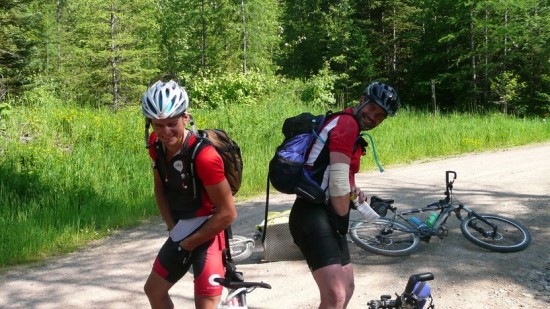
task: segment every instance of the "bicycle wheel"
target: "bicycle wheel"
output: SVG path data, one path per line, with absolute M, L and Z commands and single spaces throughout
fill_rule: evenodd
M 349 231 L 350 237 L 354 243 L 363 249 L 373 253 L 388 256 L 404 256 L 409 255 L 416 251 L 419 247 L 419 236 L 409 230 L 404 224 L 390 220 L 386 218 L 379 218 L 370 224 L 363 221 L 359 221 L 352 224 Z
M 481 216 L 486 220 L 498 226 L 495 234 L 493 228 L 475 217 L 470 216 L 461 221 L 461 230 L 464 237 L 476 245 L 489 250 L 503 253 L 520 251 L 524 249 L 530 244 L 531 238 L 530 234 L 526 227 L 516 221 L 496 215 L 482 214 Z
M 253 239 L 242 236 L 237 235 L 233 235 L 233 237 L 229 241 L 231 256 L 234 261 L 241 261 L 247 259 L 253 252 L 255 246 L 255 242 Z

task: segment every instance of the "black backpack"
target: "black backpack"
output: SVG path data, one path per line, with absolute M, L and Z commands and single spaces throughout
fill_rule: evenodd
M 327 118 L 334 114 L 330 111 L 323 115 L 319 115 L 315 116 L 310 113 L 304 113 L 285 119 L 282 129 L 284 140 L 277 148 L 274 156 L 270 161 L 269 165 L 268 180 L 277 191 L 288 194 L 295 194 L 310 201 L 322 203 L 325 198 L 325 193 L 315 181 L 310 176 L 304 168 L 306 159 L 310 149 L 315 140 L 320 138 L 318 134 L 324 123 Z
M 195 161 L 196 156 L 203 147 L 209 144 L 213 145 L 221 157 L 224 164 L 224 172 L 231 188 L 232 194 L 235 195 L 239 190 L 242 182 L 243 162 L 240 148 L 236 142 L 222 129 L 205 129 L 203 130 L 198 130 L 198 141 L 191 154 L 191 160 L 192 168 Z M 193 167 L 191 171 L 193 178 L 195 177 L 195 170 Z

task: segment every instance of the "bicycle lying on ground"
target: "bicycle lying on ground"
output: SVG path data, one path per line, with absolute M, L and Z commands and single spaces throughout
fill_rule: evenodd
M 452 191 L 454 182 L 457 177 L 456 171 L 446 171 L 446 184 L 445 199 L 428 205 L 424 208 L 398 212 L 392 199 L 383 199 L 373 196 L 370 205 L 383 216 L 370 223 L 363 221 L 356 221 L 352 223 L 349 232 L 352 241 L 361 248 L 377 254 L 389 256 L 406 256 L 418 250 L 420 241 L 428 242 L 433 235 L 442 239 L 448 235 L 448 230 L 445 226 L 448 217 L 453 214 L 461 221 L 460 228 L 464 237 L 479 247 L 498 252 L 516 252 L 527 248 L 531 240 L 530 234 L 526 227 L 514 220 L 497 215 L 489 214 L 480 214 L 469 208 L 457 200 Z M 405 217 L 422 212 L 433 212 L 430 216 L 433 221 L 425 223 L 414 217 Z M 385 217 L 388 209 L 394 214 L 389 217 Z M 467 212 L 464 217 L 462 211 Z
M 431 294 L 431 289 L 427 281 L 435 279 L 434 278 L 433 274 L 428 272 L 419 274 L 411 275 L 408 280 L 405 290 L 401 295 L 396 294 L 396 300 L 391 299 L 391 295 L 382 295 L 379 300 L 372 300 L 368 302 L 368 309 L 401 309 L 405 308 L 418 309 L 422 309 L 429 302 L 427 309 L 431 309 L 435 308 Z

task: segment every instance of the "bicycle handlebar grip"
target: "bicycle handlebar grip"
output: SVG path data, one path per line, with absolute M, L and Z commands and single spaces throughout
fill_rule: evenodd
M 413 290 L 413 289 L 417 282 L 433 280 L 434 279 L 434 275 L 432 273 L 428 272 L 426 273 L 415 274 L 410 276 L 404 292 L 406 294 L 410 294 Z
M 402 307 L 398 307 L 396 300 L 391 300 L 387 299 L 389 300 L 372 300 L 366 305 L 368 305 L 368 309 L 395 309 L 400 308 Z

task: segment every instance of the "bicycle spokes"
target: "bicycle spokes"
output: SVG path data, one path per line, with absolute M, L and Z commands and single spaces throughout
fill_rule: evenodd
M 476 219 L 469 221 L 468 226 L 470 227 L 482 235 L 486 238 L 491 238 L 497 240 L 498 240 L 502 239 L 502 235 L 497 232 L 497 228 L 496 226 L 492 227 L 480 221 L 482 220 L 474 220 Z
M 466 238 L 473 243 L 483 248 L 498 252 L 515 252 L 523 250 L 529 245 L 531 238 L 530 234 L 526 228 L 517 221 L 496 215 L 483 214 L 485 215 L 470 216 L 462 221 L 461 226 L 461 231 Z

